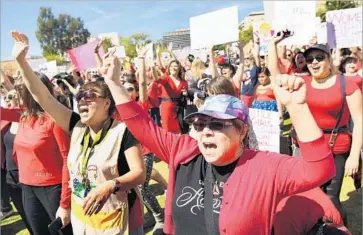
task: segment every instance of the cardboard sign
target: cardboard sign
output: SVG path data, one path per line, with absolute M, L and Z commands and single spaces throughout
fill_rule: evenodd
M 330 48 L 334 48 L 335 46 L 335 38 L 333 30 L 333 26 L 331 23 L 323 22 L 325 23 L 320 23 L 316 25 L 316 31 L 317 39 L 319 44 L 328 44 Z
M 90 42 L 79 47 L 69 50 L 68 51 L 69 56 L 73 66 L 74 66 L 77 71 L 87 70 L 88 69 L 97 68 L 97 65 L 94 53 L 94 49 L 96 46 L 99 40 L 95 40 L 95 41 Z M 99 52 L 101 59 L 104 54 L 104 51 L 102 47 L 100 47 Z
M 326 22 L 333 24 L 333 29 L 335 37 L 334 48 L 346 48 L 358 46 L 362 46 L 362 8 L 354 8 L 341 10 L 331 11 L 326 12 Z
M 280 122 L 279 113 L 277 112 L 268 111 L 249 108 L 249 117 L 251 122 L 251 126 L 252 130 L 251 131 L 255 134 L 257 141 L 258 146 L 258 150 L 275 152 L 280 153 Z
M 238 8 L 236 5 L 235 7 L 231 7 L 190 18 L 190 26 L 191 48 L 192 50 L 199 49 L 207 48 L 213 45 L 217 45 L 231 42 L 238 41 L 239 34 L 238 21 Z
M 126 56 L 125 47 L 123 46 L 118 46 L 117 48 L 116 46 L 116 50 L 115 55 L 119 58 L 125 58 Z
M 268 55 L 268 51 L 269 45 L 273 35 L 273 31 L 271 26 L 269 23 L 265 22 L 257 22 L 259 23 L 254 23 L 253 28 L 254 36 L 254 40 L 256 40 L 255 36 L 257 35 L 259 37 L 260 41 L 260 54 L 261 56 Z
M 275 32 L 287 29 L 293 32 L 293 36 L 285 39 L 278 45 L 307 45 L 312 38 L 315 34 L 316 10 L 316 1 L 274 1 L 273 7 L 272 11 L 274 11 L 272 23 L 272 26 Z

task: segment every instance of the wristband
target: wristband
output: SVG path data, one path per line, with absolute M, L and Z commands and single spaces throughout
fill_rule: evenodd
M 114 179 L 111 180 L 115 183 L 115 184 L 114 188 L 112 192 L 113 194 L 117 194 L 115 193 L 118 192 L 121 188 L 122 184 L 121 183 L 120 184 L 118 180 Z

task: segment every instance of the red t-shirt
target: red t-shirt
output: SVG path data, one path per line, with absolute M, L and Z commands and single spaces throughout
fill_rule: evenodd
M 18 165 L 19 171 L 19 182 L 27 185 L 36 186 L 47 186 L 51 185 L 62 184 L 61 200 L 60 205 L 64 208 L 70 208 L 70 199 L 71 191 L 68 185 L 70 180 L 67 165 L 67 158 L 69 149 L 70 141 L 69 135 L 56 125 L 54 121 L 46 114 L 41 119 L 25 121 L 20 119 L 20 111 L 3 108 L 1 108 L 1 119 L 13 122 L 19 122 L 19 128 L 14 140 L 14 150 L 16 158 L 15 161 Z
M 148 88 L 148 96 L 151 107 L 151 108 L 158 107 L 159 107 L 160 103 L 160 99 L 159 98 L 161 94 L 161 84 L 155 83 L 157 82 L 152 82 L 150 86 Z
M 335 126 L 337 121 L 337 117 L 342 105 L 342 96 L 341 92 L 339 75 L 337 75 L 335 84 L 331 87 L 324 89 L 317 89 L 312 87 L 312 76 L 305 76 L 303 77 L 306 82 L 307 92 L 307 103 L 314 118 L 318 125 L 322 129 L 333 129 Z M 351 138 L 349 133 L 339 133 L 336 140 L 335 144 L 333 148 L 333 152 L 337 154 L 345 153 L 349 151 L 351 143 Z M 346 127 L 350 119 L 350 114 L 347 102 L 345 102 L 342 116 L 340 122 L 339 127 Z M 351 96 L 356 90 L 360 90 L 354 80 L 346 79 L 346 96 Z M 331 135 L 329 132 L 323 135 L 328 143 Z
M 276 210 L 274 225 L 274 233 L 280 235 L 303 234 L 307 234 L 320 218 L 325 217 L 332 221 L 333 225 L 343 225 L 343 222 L 339 212 L 330 199 L 319 187 L 311 190 L 291 196 L 285 198 L 278 203 Z
M 355 81 L 357 85 L 360 90 L 362 91 L 363 82 L 363 78 L 359 75 L 355 75 L 357 76 L 345 76 L 346 80 L 348 80 L 349 79 L 354 81 L 354 83 Z
M 293 72 L 293 65 L 294 64 L 290 63 L 289 67 L 286 67 L 282 62 L 281 58 L 278 58 L 279 66 L 280 66 L 280 70 L 282 74 L 292 74 Z

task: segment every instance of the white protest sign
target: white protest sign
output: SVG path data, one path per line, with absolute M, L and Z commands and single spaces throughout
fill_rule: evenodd
M 258 150 L 263 151 L 280 152 L 280 122 L 279 113 L 277 112 L 268 111 L 249 108 L 249 117 L 251 121 L 252 129 L 257 139 L 258 145 Z
M 98 38 L 102 39 L 109 38 L 111 41 L 114 47 L 115 46 L 120 46 L 120 40 L 117 32 L 112 32 L 108 33 L 102 33 L 98 35 Z
M 146 45 L 147 50 L 145 58 L 147 60 L 152 60 L 154 59 L 153 44 L 154 43 L 150 43 Z
M 46 59 L 42 58 L 38 59 L 28 59 L 27 61 L 32 69 L 34 71 L 40 72 L 39 71 L 39 70 L 43 65 L 44 64 L 47 62 Z
M 335 46 L 335 39 L 333 31 L 333 25 L 330 23 L 325 22 L 323 23 L 318 23 L 316 26 L 316 31 L 317 39 L 319 44 L 324 44 L 328 43 L 328 44 L 330 48 L 334 48 Z
M 119 58 L 125 58 L 126 56 L 125 47 L 123 46 L 118 46 L 117 48 L 116 46 L 116 50 L 115 55 Z
M 312 38 L 315 34 L 316 10 L 316 1 L 274 1 L 274 9 L 270 9 L 274 11 L 274 19 L 272 23 L 273 28 L 275 31 L 279 31 L 287 29 L 293 32 L 293 36 L 285 39 L 279 45 L 307 45 Z
M 263 56 L 268 54 L 268 50 L 270 42 L 272 38 L 272 32 L 273 34 L 272 28 L 270 24 L 266 22 L 257 22 L 259 23 L 254 23 L 253 27 L 254 37 L 257 36 L 259 37 L 260 41 L 260 46 L 259 44 L 260 51 L 260 55 Z M 256 40 L 256 38 L 253 39 Z
M 331 11 L 326 12 L 326 22 L 332 23 L 335 36 L 335 44 L 334 42 L 336 48 L 347 48 L 357 46 L 362 46 L 362 7 L 358 8 L 354 8 L 341 10 Z
M 205 14 L 193 17 L 190 18 L 190 26 L 191 48 L 192 50 L 197 49 L 207 48 L 213 45 L 217 45 L 231 42 L 238 41 L 239 34 L 238 23 L 238 7 L 234 6 Z
M 188 46 L 186 47 L 184 47 L 181 51 L 178 56 L 177 55 L 178 60 L 183 60 L 187 58 L 189 56 L 190 52 L 190 47 Z
M 207 57 L 208 53 L 207 49 L 203 48 L 205 49 L 195 50 L 191 51 L 190 55 L 191 53 L 195 58 L 199 58 L 200 59 L 204 62 L 205 62 L 207 61 Z

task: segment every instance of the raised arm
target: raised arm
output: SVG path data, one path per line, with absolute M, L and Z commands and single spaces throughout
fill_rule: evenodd
M 0 69 L 0 85 L 1 85 L 6 89 L 4 90 L 9 91 L 13 89 L 14 89 L 14 87 L 12 83 L 10 81 L 8 77 L 3 71 L 3 70 Z
M 156 44 L 155 48 L 157 60 L 158 64 L 160 68 L 163 68 L 163 64 L 160 56 L 161 51 L 160 46 L 159 44 Z
M 277 76 L 275 75 L 281 74 L 278 57 L 277 50 L 277 44 L 284 39 L 284 34 L 282 30 L 280 36 L 276 38 L 272 38 L 269 46 L 268 59 L 268 68 L 272 76 Z
M 102 69 L 102 59 L 100 55 L 99 54 L 99 50 L 102 45 L 103 45 L 103 41 L 105 40 L 100 40 L 97 44 L 95 48 L 94 49 L 94 53 L 96 61 L 97 66 L 97 70 L 100 74 L 100 70 Z
M 219 75 L 215 60 L 214 52 L 213 50 L 214 46 L 211 46 L 209 49 L 209 66 L 212 66 L 211 71 L 212 79 L 216 78 Z
M 70 85 L 66 79 L 62 79 L 63 83 L 67 86 L 70 92 L 74 95 L 76 95 L 78 91 L 77 92 L 77 88 L 76 90 L 71 84 Z
M 239 90 L 243 88 L 241 87 L 242 83 L 244 68 L 244 58 L 243 43 L 241 42 L 239 42 L 240 58 L 239 56 L 240 62 L 238 66 L 236 74 L 232 77 L 234 78 L 232 79 L 235 85 Z
M 137 61 L 138 65 L 139 79 L 139 100 L 142 102 L 148 100 L 147 84 L 146 77 L 145 60 L 145 56 L 147 51 L 147 47 L 143 44 L 138 44 L 136 47 L 137 52 L 138 56 L 138 60 Z
M 298 138 L 301 151 L 302 158 L 297 158 L 285 157 L 279 164 L 276 174 L 276 186 L 279 193 L 283 196 L 287 196 L 299 192 L 305 191 L 321 185 L 333 177 L 335 170 L 333 156 L 329 147 L 326 143 L 322 132 L 316 123 L 306 103 L 306 87 L 305 82 L 302 78 L 284 74 L 273 77 L 272 85 L 276 98 L 280 101 L 282 105 L 285 105 L 289 113 Z
M 72 111 L 67 108 L 60 103 L 54 98 L 46 87 L 33 71 L 28 63 L 25 58 L 29 47 L 29 42 L 27 37 L 23 34 L 16 31 L 12 31 L 12 36 L 15 40 L 15 44 L 13 52 L 13 55 L 19 67 L 22 77 L 24 83 L 36 102 L 40 104 L 44 110 L 48 113 L 57 124 L 60 127 L 66 132 L 69 133 L 69 122 L 71 117 Z
M 192 141 L 189 136 L 180 136 L 169 132 L 159 127 L 154 123 L 146 112 L 135 102 L 131 100 L 125 88 L 121 84 L 118 78 L 120 71 L 120 65 L 117 59 L 111 54 L 104 62 L 105 80 L 112 94 L 116 104 L 116 107 L 120 114 L 121 118 L 126 124 L 128 128 L 138 141 L 144 146 L 149 149 L 165 162 L 169 163 L 170 159 L 176 155 L 174 154 L 184 146 L 179 145 L 181 138 L 186 139 L 186 141 Z

